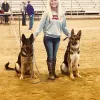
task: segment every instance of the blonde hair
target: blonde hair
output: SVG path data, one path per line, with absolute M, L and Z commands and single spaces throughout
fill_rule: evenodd
M 57 11 L 58 15 L 59 20 L 60 18 L 63 14 L 63 12 L 61 6 L 60 0 L 56 0 L 58 1 Z M 50 4 L 51 0 L 48 0 L 47 4 L 47 8 L 50 19 L 52 20 L 52 12 L 51 5 Z

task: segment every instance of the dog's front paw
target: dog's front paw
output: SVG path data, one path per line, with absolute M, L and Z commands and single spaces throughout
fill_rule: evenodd
M 38 77 L 34 74 L 33 78 L 36 79 Z
M 79 78 L 83 77 L 78 73 L 76 76 Z
M 20 80 L 24 79 L 23 78 L 22 74 L 20 77 Z
M 71 73 L 70 78 L 73 79 L 74 79 L 74 77 Z
M 30 78 L 32 78 L 36 79 L 37 77 L 35 74 L 30 76 L 32 77 Z

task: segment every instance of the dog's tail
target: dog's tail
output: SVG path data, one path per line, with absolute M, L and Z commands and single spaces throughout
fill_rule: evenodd
M 8 70 L 15 70 L 15 68 L 10 68 L 9 65 L 10 63 L 9 62 L 5 64 L 5 69 Z

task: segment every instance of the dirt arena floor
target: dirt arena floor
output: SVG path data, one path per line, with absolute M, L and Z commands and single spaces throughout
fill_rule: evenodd
M 59 48 L 57 56 L 57 64 L 56 69 L 57 73 L 60 77 L 54 81 L 51 81 L 47 80 L 48 74 L 46 62 L 46 53 L 43 42 L 43 35 L 42 31 L 36 39 L 34 44 L 35 58 L 36 64 L 40 73 L 42 78 L 32 79 L 31 80 L 29 76 L 22 80 L 19 80 L 19 78 L 14 71 L 6 71 L 4 67 L 7 62 L 9 61 L 12 68 L 14 68 L 17 57 L 20 50 L 19 35 L 19 22 L 17 21 L 13 21 L 11 25 L 0 24 L 0 100 L 100 100 L 100 21 L 99 19 L 85 20 L 72 20 L 68 19 L 67 22 L 67 26 L 69 30 L 69 31 L 73 28 L 77 32 L 82 29 L 82 35 L 81 39 L 80 52 L 81 56 L 80 57 L 80 63 L 79 69 L 80 73 L 82 76 L 82 78 L 75 78 L 75 80 L 72 80 L 67 76 L 62 75 L 60 71 L 60 66 L 63 60 L 63 57 L 67 46 L 68 40 L 64 41 L 62 40 L 66 37 L 64 36 L 66 35 L 62 34 Z M 27 26 L 21 26 L 20 32 L 25 34 L 28 37 L 31 33 L 31 31 L 28 31 L 28 20 L 27 22 Z M 33 34 L 39 23 L 40 22 L 36 21 L 34 23 L 34 27 L 32 31 Z M 34 69 L 38 77 L 39 77 L 38 71 L 37 70 L 34 63 Z M 40 79 L 43 81 L 42 82 L 35 84 L 33 83 L 41 81 L 40 80 Z

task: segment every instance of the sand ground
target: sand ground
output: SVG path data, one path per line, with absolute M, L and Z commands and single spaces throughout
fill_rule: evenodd
M 85 20 L 87 19 L 83 20 L 67 20 L 67 26 L 69 30 L 69 31 L 73 28 L 77 32 L 82 29 L 82 33 L 80 51 L 81 51 L 79 71 L 82 76 L 82 78 L 75 78 L 75 80 L 72 80 L 67 76 L 62 75 L 60 71 L 60 66 L 63 60 L 63 57 L 67 46 L 68 40 L 64 41 L 63 40 L 64 36 L 66 35 L 62 34 L 59 48 L 57 56 L 57 60 L 56 71 L 59 76 L 59 79 L 54 80 L 56 81 L 51 81 L 47 80 L 48 74 L 46 62 L 46 54 L 45 49 L 43 43 L 43 35 L 42 31 L 36 39 L 34 44 L 35 58 L 36 64 L 41 75 L 42 82 L 41 82 L 37 84 L 32 83 L 40 79 L 38 78 L 37 80 L 33 79 L 30 79 L 30 77 L 27 77 L 23 80 L 19 80 L 19 78 L 14 71 L 6 71 L 4 68 L 5 63 L 10 62 L 10 66 L 14 68 L 15 63 L 17 59 L 18 54 L 20 50 L 19 35 L 19 22 L 17 21 L 13 21 L 11 25 L 0 24 L 0 100 L 100 100 L 100 21 L 99 19 Z M 32 31 L 28 31 L 28 23 L 27 21 L 27 26 L 21 26 L 20 30 L 21 34 L 24 33 L 27 37 L 33 32 L 34 34 L 34 32 L 37 27 L 39 23 L 39 21 L 35 21 L 34 23 L 34 27 Z M 34 69 L 36 73 L 38 77 L 39 75 L 37 71 L 35 66 Z

